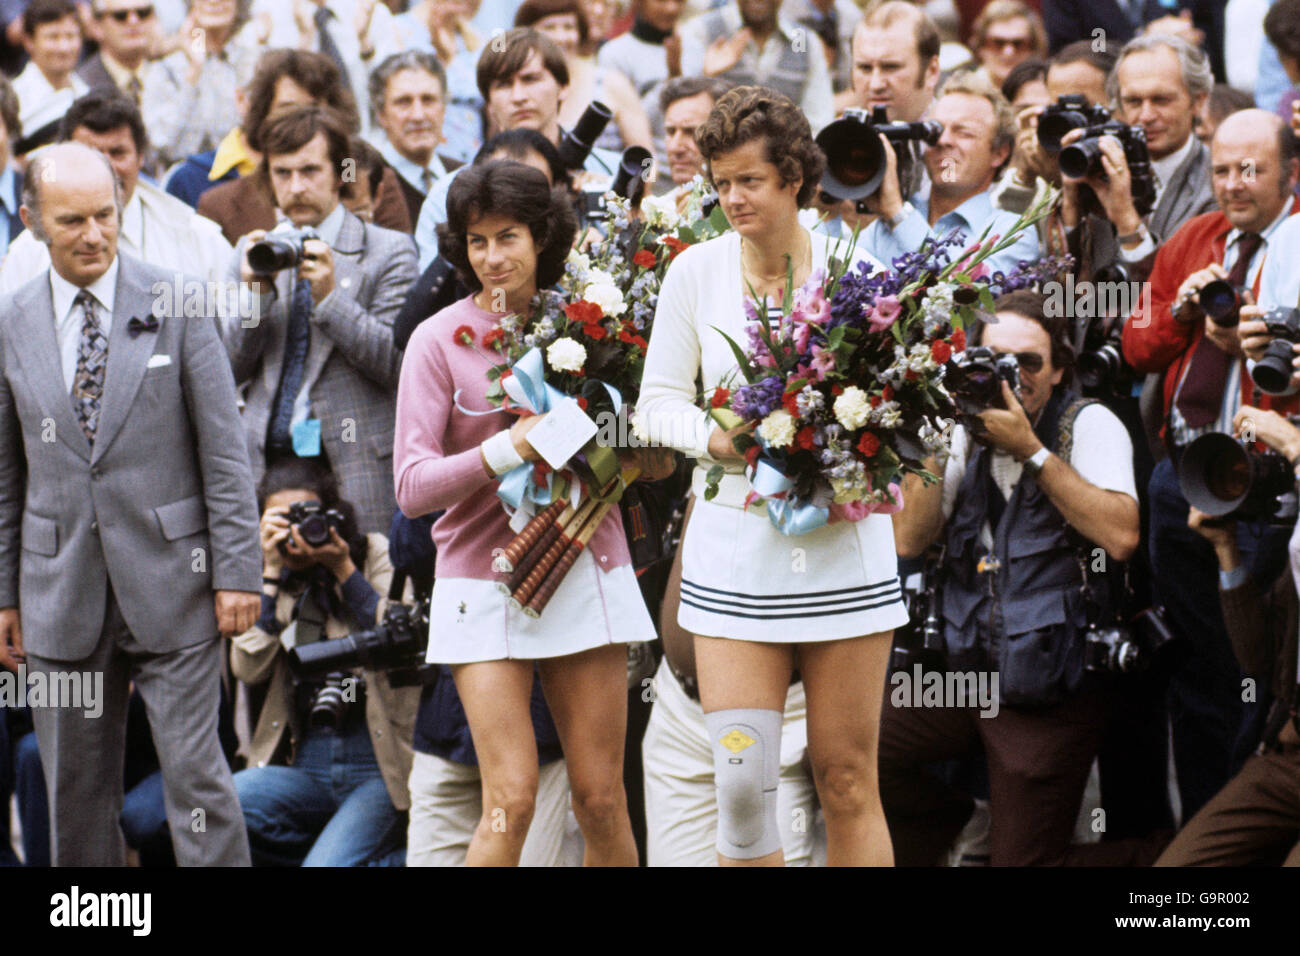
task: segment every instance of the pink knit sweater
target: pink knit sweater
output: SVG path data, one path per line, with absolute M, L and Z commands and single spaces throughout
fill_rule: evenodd
M 491 365 L 484 349 L 459 344 L 452 336 L 459 326 L 469 326 L 477 343 L 496 325 L 497 316 L 477 307 L 470 296 L 455 303 L 421 324 L 412 335 L 405 353 L 398 391 L 394 445 L 394 471 L 397 504 L 411 518 L 446 508 L 446 513 L 434 524 L 433 539 L 437 549 L 437 574 L 441 576 L 493 580 L 491 565 L 494 549 L 505 547 L 513 537 L 501 500 L 496 496 L 497 480 L 487 475 L 478 445 L 512 424 L 515 418 L 507 412 L 478 416 L 465 414 L 454 406 L 453 397 L 459 389 L 461 406 L 474 412 L 492 409 L 484 395 L 489 385 L 486 374 Z M 600 568 L 607 570 L 630 563 L 620 512 L 617 507 L 611 510 L 588 544 Z

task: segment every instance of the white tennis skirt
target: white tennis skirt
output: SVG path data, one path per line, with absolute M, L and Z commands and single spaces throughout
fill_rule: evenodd
M 600 570 L 589 549 L 584 549 L 538 619 L 511 608 L 506 597 L 491 580 L 460 578 L 436 578 L 430 602 L 430 632 L 426 659 L 429 663 L 454 664 L 505 659 L 539 659 L 569 655 L 608 644 L 653 641 L 658 636 L 646 608 L 632 566 L 626 565 L 606 571 Z
M 785 536 L 772 525 L 765 510 L 734 508 L 697 499 L 685 532 L 679 625 L 692 634 L 770 643 L 797 643 L 836 640 L 889 631 L 906 623 L 908 619 L 901 593 L 891 519 L 886 515 L 872 515 L 859 522 L 837 522 L 800 536 Z

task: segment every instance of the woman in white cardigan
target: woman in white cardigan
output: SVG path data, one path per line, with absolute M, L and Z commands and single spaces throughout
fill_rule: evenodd
M 890 518 L 877 514 L 855 523 L 834 523 L 807 534 L 787 538 L 772 525 L 763 506 L 745 506 L 750 487 L 730 433 L 723 432 L 696 403 L 698 376 L 708 396 L 718 385 L 737 385 L 736 360 L 718 328 L 740 343 L 746 342 L 744 300 L 750 288 L 770 303 L 780 301 L 790 261 L 796 288 L 846 249 L 800 225 L 797 214 L 817 190 L 824 160 L 813 140 L 807 119 L 788 98 L 767 88 L 741 86 L 722 97 L 696 136 L 733 232 L 683 251 L 665 275 L 648 353 L 638 414 L 649 437 L 701 460 L 694 477 L 695 508 L 684 538 L 680 625 L 694 636 L 701 698 L 713 745 L 719 808 L 718 855 L 720 865 L 781 865 L 783 857 L 775 814 L 782 714 L 786 693 L 796 667 L 807 689 L 809 752 L 827 826 L 828 864 L 891 865 L 893 852 L 878 792 L 876 765 L 879 715 L 893 628 L 905 623 Z M 716 462 L 726 468 L 717 497 L 707 503 L 701 494 L 706 470 Z

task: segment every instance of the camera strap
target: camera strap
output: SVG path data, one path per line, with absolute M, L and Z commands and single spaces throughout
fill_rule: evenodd
M 296 644 L 300 646 L 321 640 L 327 615 L 316 598 L 316 588 L 313 584 L 306 589 L 300 597 L 295 611 L 296 633 Z

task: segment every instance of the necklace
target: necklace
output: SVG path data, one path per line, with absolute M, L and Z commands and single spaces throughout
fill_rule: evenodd
M 741 238 L 741 258 L 742 272 L 748 286 L 761 284 L 752 280 L 759 280 L 763 283 L 770 283 L 783 280 L 790 274 L 797 275 L 805 265 L 811 265 L 811 237 L 805 230 L 801 230 L 804 240 L 804 247 L 797 262 L 792 255 L 788 257 L 792 269 L 788 268 L 775 275 L 766 275 L 753 270 L 746 262 L 746 240 Z

